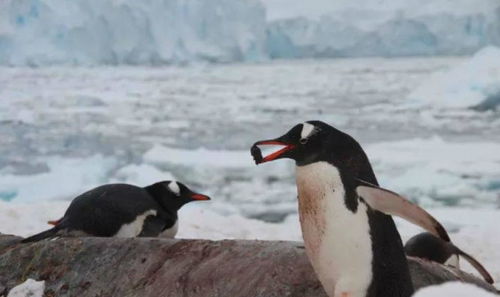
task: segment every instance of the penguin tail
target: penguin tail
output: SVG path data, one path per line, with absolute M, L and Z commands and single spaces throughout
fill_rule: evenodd
M 23 243 L 36 242 L 44 239 L 51 238 L 55 237 L 60 228 L 55 227 L 37 234 L 33 235 L 22 240 L 21 239 L 21 243 Z

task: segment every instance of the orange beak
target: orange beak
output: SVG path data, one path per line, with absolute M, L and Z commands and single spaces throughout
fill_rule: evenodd
M 206 200 L 212 200 L 208 196 L 201 194 L 196 193 L 191 196 L 192 199 L 201 201 Z
M 259 164 L 275 160 L 276 159 L 286 152 L 294 149 L 296 147 L 295 146 L 291 144 L 287 144 L 283 142 L 275 140 L 263 140 L 265 141 L 260 141 L 255 143 L 252 147 L 251 149 L 251 153 L 254 159 L 256 164 Z M 262 153 L 258 145 L 275 145 L 284 146 L 283 148 L 267 156 L 263 157 L 262 158 Z

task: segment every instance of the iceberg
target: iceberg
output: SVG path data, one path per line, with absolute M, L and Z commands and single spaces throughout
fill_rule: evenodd
M 491 46 L 479 51 L 466 61 L 449 70 L 437 73 L 430 78 L 411 93 L 408 97 L 408 104 L 419 107 L 426 106 L 433 106 L 439 108 L 466 108 L 471 107 L 477 110 L 482 110 L 495 109 L 500 103 L 500 48 Z

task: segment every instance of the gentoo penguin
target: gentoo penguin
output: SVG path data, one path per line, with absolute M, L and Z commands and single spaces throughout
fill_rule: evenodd
M 174 181 L 162 181 L 143 188 L 128 184 L 109 184 L 97 187 L 78 196 L 73 200 L 61 219 L 51 223 L 56 226 L 48 230 L 24 239 L 22 242 L 30 242 L 55 237 L 63 233 L 77 232 L 93 236 L 110 237 L 150 237 L 161 236 L 173 238 L 177 232 L 178 220 L 177 211 L 186 203 L 198 200 L 211 200 L 208 196 L 196 193 L 192 191 L 182 183 Z
M 449 238 L 443 227 L 425 211 L 397 194 L 379 187 L 374 173 L 367 157 L 360 145 L 350 136 L 320 121 L 309 121 L 297 125 L 284 135 L 275 139 L 259 141 L 252 146 L 251 152 L 257 164 L 284 158 L 294 159 L 296 166 L 296 181 L 298 193 L 299 215 L 306 253 L 327 294 L 332 297 L 410 297 L 414 291 L 402 242 L 391 215 L 396 214 L 422 227 L 449 242 Z M 278 145 L 284 148 L 262 158 L 260 147 L 263 145 Z
M 427 232 L 425 232 L 414 236 L 407 241 L 404 247 L 405 251 L 408 256 L 417 257 L 440 263 L 457 268 L 459 268 L 459 258 L 460 256 L 466 259 L 482 276 L 486 282 L 493 284 L 494 280 L 482 264 L 478 262 L 475 258 L 463 251 L 451 242 L 446 242 Z

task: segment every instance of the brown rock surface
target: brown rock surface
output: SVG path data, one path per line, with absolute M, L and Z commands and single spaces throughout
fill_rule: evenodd
M 303 248 L 299 243 L 270 241 L 242 241 L 174 240 L 151 238 L 125 239 L 117 238 L 61 238 L 56 240 L 25 244 L 18 244 L 19 238 L 8 236 L 0 236 L 0 295 L 26 279 L 46 280 L 46 296 L 94 296 L 189 297 L 223 297 L 227 296 L 252 297 L 326 297 L 307 260 Z M 494 288 L 469 274 L 417 259 L 409 258 L 413 281 L 418 288 L 451 280 L 461 280 L 475 283 L 490 290 Z

